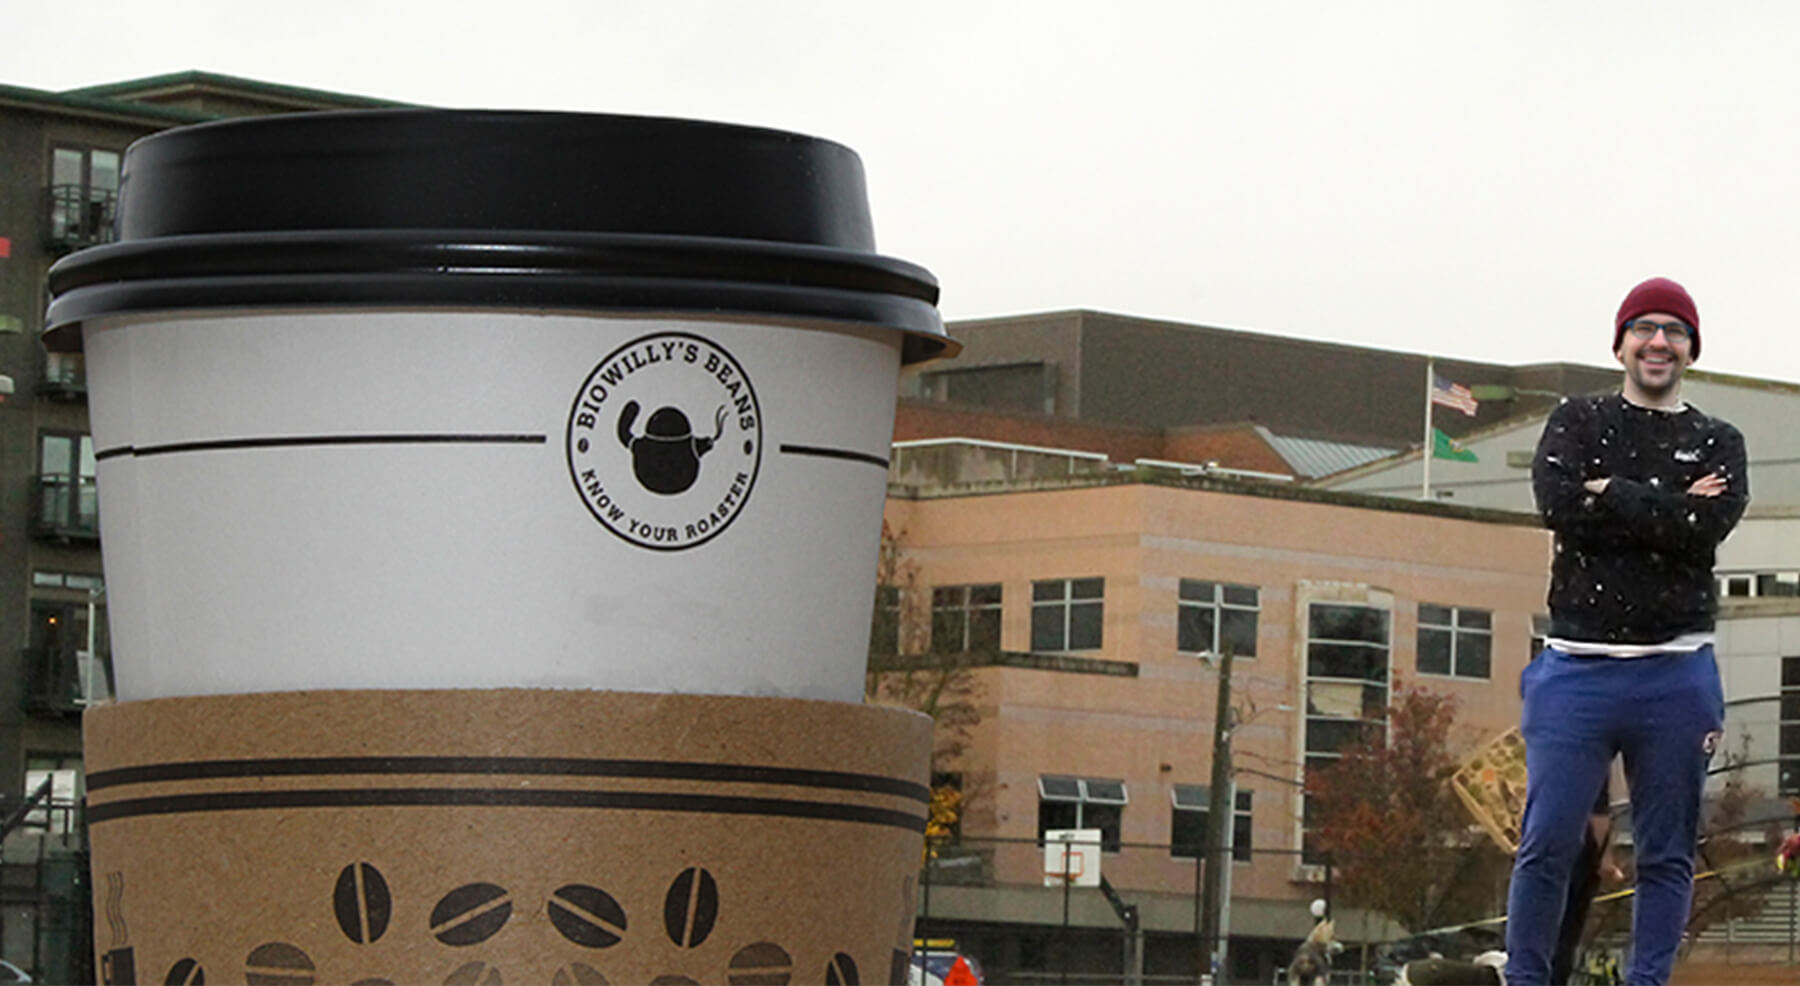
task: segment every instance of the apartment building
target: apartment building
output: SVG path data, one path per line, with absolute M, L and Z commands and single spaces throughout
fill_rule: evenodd
M 19 794 L 30 776 L 69 769 L 80 755 L 78 713 L 87 697 L 107 694 L 107 641 L 92 444 L 87 435 L 86 388 L 81 354 L 50 354 L 40 343 L 49 266 L 71 251 L 112 241 L 124 149 L 135 139 L 163 129 L 226 117 L 305 110 L 371 108 L 395 103 L 193 71 L 59 92 L 0 85 L 0 393 L 0 428 L 0 605 L 0 791 Z
M 75 250 L 112 241 L 124 150 L 134 139 L 168 128 L 234 116 L 306 110 L 372 108 L 395 103 L 197 72 L 183 73 L 57 92 L 0 85 L 0 823 L 8 820 L 26 797 L 49 781 L 53 804 L 16 819 L 24 825 L 4 836 L 4 866 L 0 868 L 0 954 L 45 981 L 92 981 L 87 962 L 85 881 L 75 809 L 81 794 L 81 709 L 110 693 L 110 666 L 93 447 L 88 432 L 86 385 L 81 354 L 48 354 L 39 340 L 47 300 L 45 275 L 56 260 Z

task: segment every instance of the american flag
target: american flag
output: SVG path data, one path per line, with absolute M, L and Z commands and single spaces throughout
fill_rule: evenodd
M 1470 416 L 1477 416 L 1478 404 L 1468 387 L 1453 383 L 1443 376 L 1434 373 L 1432 377 L 1431 402 L 1457 409 Z

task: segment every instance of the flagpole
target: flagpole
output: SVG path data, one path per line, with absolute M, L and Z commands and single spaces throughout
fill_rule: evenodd
M 1434 454 L 1434 438 L 1432 424 L 1432 395 L 1435 381 L 1434 362 L 1432 357 L 1428 356 L 1425 365 L 1425 397 L 1424 430 L 1422 452 L 1422 484 L 1421 499 L 1428 502 L 1431 496 L 1430 489 L 1431 461 Z

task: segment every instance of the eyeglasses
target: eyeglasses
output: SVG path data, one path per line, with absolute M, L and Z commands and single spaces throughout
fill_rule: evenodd
M 1652 339 L 1660 330 L 1670 344 L 1691 343 L 1693 336 L 1693 328 L 1680 321 L 1661 323 L 1640 319 L 1626 322 L 1623 327 L 1636 339 L 1646 341 Z

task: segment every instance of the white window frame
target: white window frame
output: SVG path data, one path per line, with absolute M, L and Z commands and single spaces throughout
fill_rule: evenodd
M 1032 628 L 1031 651 L 1039 653 L 1073 653 L 1098 651 L 1104 648 L 1104 621 L 1105 579 L 1101 575 L 1069 578 L 1038 580 L 1032 582 Z M 1099 613 L 1099 638 L 1090 646 L 1072 646 L 1076 642 L 1071 640 L 1074 613 L 1077 606 L 1093 606 Z M 1061 608 L 1060 647 L 1039 647 L 1036 632 L 1038 611 L 1042 609 Z M 1099 582 L 1100 592 L 1099 596 L 1074 596 L 1076 583 Z M 1060 586 L 1060 596 L 1052 599 L 1040 598 L 1040 587 Z
M 989 582 L 933 586 L 930 619 L 931 639 L 928 646 L 933 653 L 966 653 L 970 650 L 971 630 L 977 614 L 992 612 L 998 625 L 997 630 L 1003 632 L 1003 612 L 1004 592 L 1003 583 Z M 955 642 L 955 646 L 942 646 L 938 638 L 939 615 L 948 613 L 956 614 L 961 639 Z M 991 602 L 972 602 L 974 590 L 994 589 L 996 598 Z M 940 593 L 956 592 L 956 599 L 943 605 L 939 603 Z M 996 632 L 994 647 L 998 650 L 1000 633 Z
M 1378 723 L 1385 734 L 1388 724 L 1385 713 L 1387 704 L 1392 699 L 1394 614 L 1392 604 L 1380 604 L 1368 599 L 1315 598 L 1301 602 L 1296 616 L 1301 622 L 1304 644 L 1302 669 L 1305 681 L 1303 694 L 1305 703 L 1301 738 L 1302 772 L 1303 780 L 1308 765 L 1317 760 L 1336 760 L 1342 755 L 1336 750 L 1312 750 L 1308 741 L 1313 721 Z M 1314 675 L 1311 669 L 1311 651 L 1313 644 L 1349 644 L 1366 647 L 1379 645 L 1384 655 L 1384 670 L 1380 679 Z M 1313 606 L 1339 607 L 1366 610 L 1378 613 L 1383 617 L 1382 640 L 1372 641 L 1344 638 L 1314 636 Z M 1336 715 L 1319 708 L 1314 701 L 1314 684 L 1342 687 L 1356 685 L 1362 688 L 1365 703 L 1369 687 L 1380 687 L 1383 697 L 1382 716 L 1379 720 L 1360 714 L 1352 716 Z M 1302 794 L 1297 802 L 1299 807 L 1298 828 L 1303 851 L 1308 830 L 1305 824 L 1305 806 L 1310 796 Z M 1303 866 L 1312 863 L 1303 856 Z
M 879 654 L 899 654 L 905 639 L 904 628 L 906 589 L 900 585 L 877 584 L 874 613 L 877 620 L 885 616 L 889 619 L 894 638 L 891 652 L 885 645 L 886 641 L 878 641 L 874 639 L 875 622 L 871 624 L 871 649 Z
M 1249 585 L 1208 580 L 1183 578 L 1179 580 L 1177 595 L 1177 649 L 1179 653 L 1205 657 L 1217 656 L 1220 652 L 1225 611 L 1250 613 L 1256 631 L 1251 634 L 1252 650 L 1248 653 L 1234 653 L 1234 660 L 1254 660 L 1256 637 L 1260 629 L 1260 587 Z M 1212 611 L 1212 638 L 1207 648 L 1198 651 L 1182 649 L 1181 644 L 1181 615 L 1188 609 Z M 1256 600 L 1249 604 L 1227 601 L 1228 590 L 1251 593 Z M 1188 593 L 1191 586 L 1210 586 L 1212 599 L 1208 600 L 1190 598 Z
M 1776 598 L 1800 596 L 1800 570 L 1785 570 L 1727 571 L 1714 574 L 1719 599 Z M 1767 591 L 1771 585 L 1792 587 L 1791 591 Z
M 1787 718 L 1784 714 L 1785 699 L 1791 696 L 1800 696 L 1800 656 L 1784 656 L 1780 658 L 1779 678 L 1780 684 L 1777 700 L 1777 721 L 1776 751 L 1778 758 L 1782 756 L 1783 740 L 1790 731 L 1800 731 L 1800 719 Z M 1800 759 L 1784 759 L 1779 760 L 1776 771 L 1776 796 L 1781 797 L 1800 796 Z M 1789 680 L 1794 680 L 1794 684 L 1785 684 Z
M 1253 789 L 1237 788 L 1232 811 L 1234 831 L 1232 842 L 1234 864 L 1246 865 L 1252 862 L 1254 850 L 1253 825 Z M 1210 786 L 1177 784 L 1170 789 L 1172 813 L 1194 813 L 1204 816 L 1210 813 Z M 1195 859 L 1196 855 L 1185 855 L 1177 852 L 1171 824 L 1170 856 L 1179 859 Z M 1246 840 L 1236 837 L 1241 832 L 1251 833 L 1251 839 Z
M 1055 774 L 1040 774 L 1037 786 L 1040 804 L 1045 801 L 1076 804 L 1076 828 L 1095 827 L 1084 823 L 1085 806 L 1089 804 L 1119 807 L 1120 829 L 1119 837 L 1122 841 L 1123 809 L 1129 802 L 1128 786 L 1124 780 L 1113 778 L 1094 778 Z M 1073 782 L 1076 792 L 1072 795 L 1050 791 L 1045 782 Z M 1102 844 L 1103 852 L 1116 853 L 1119 848 Z M 1041 830 L 1037 836 L 1042 839 Z
M 1491 681 L 1494 655 L 1493 640 L 1493 612 L 1486 609 L 1426 602 L 1419 602 L 1415 642 L 1415 673 L 1427 677 L 1479 681 Z M 1423 639 L 1427 632 L 1448 633 L 1450 640 L 1450 667 L 1444 671 L 1428 671 L 1420 666 L 1423 659 Z M 1464 639 L 1479 637 L 1487 639 L 1488 668 L 1484 674 L 1464 673 L 1461 657 L 1465 648 Z M 1427 608 L 1447 611 L 1450 622 L 1427 621 Z M 1465 615 L 1480 614 L 1486 625 L 1465 625 Z

